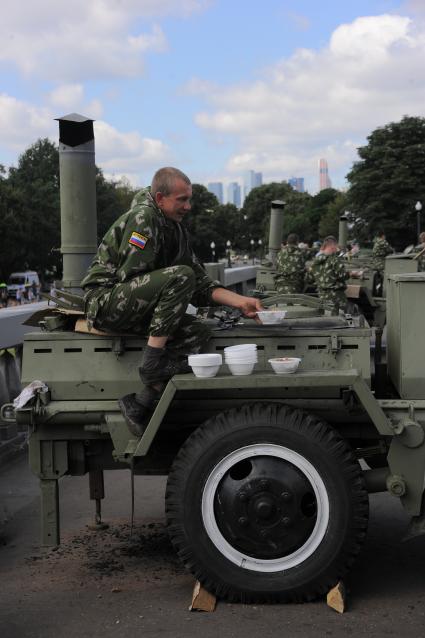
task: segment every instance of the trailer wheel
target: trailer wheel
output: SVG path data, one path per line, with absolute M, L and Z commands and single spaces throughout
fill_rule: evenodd
M 333 428 L 303 411 L 278 404 L 253 404 L 219 414 L 206 422 L 189 437 L 178 453 L 169 474 L 166 495 L 167 521 L 171 540 L 183 562 L 206 589 L 220 597 L 233 601 L 254 602 L 305 601 L 324 594 L 346 574 L 365 539 L 368 517 L 368 497 L 360 467 L 346 443 Z

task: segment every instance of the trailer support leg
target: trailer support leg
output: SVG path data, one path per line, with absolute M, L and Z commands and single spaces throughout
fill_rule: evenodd
M 40 479 L 41 497 L 41 514 L 42 536 L 41 540 L 43 545 L 54 546 L 60 544 L 60 521 L 58 479 Z

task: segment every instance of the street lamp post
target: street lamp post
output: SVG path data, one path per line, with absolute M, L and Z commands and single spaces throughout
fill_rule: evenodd
M 254 250 L 254 246 L 255 242 L 254 239 L 251 239 L 250 242 L 251 246 L 252 258 L 252 262 L 253 266 L 255 262 L 254 259 L 254 254 L 255 256 Z
M 210 244 L 210 246 L 212 253 L 212 261 L 215 262 L 215 246 L 216 246 L 214 241 L 213 240 Z
M 420 215 L 422 209 L 422 205 L 420 201 L 416 201 L 415 207 L 417 214 L 417 242 L 419 245 L 420 241 L 419 236 L 421 232 Z
M 262 259 L 262 241 L 260 238 L 258 241 L 259 253 L 260 262 Z
M 228 239 L 226 243 L 227 251 L 228 267 L 230 268 L 232 267 L 231 258 L 231 243 Z

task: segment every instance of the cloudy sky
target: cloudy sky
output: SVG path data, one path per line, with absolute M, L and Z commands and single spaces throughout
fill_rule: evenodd
M 20 153 L 42 136 L 57 142 L 58 128 L 54 118 L 76 111 L 95 120 L 96 161 L 108 177 L 127 176 L 134 186 L 148 184 L 156 167 L 175 164 L 197 182 L 240 180 L 245 169 L 261 171 L 266 182 L 302 175 L 311 194 L 318 190 L 318 158 L 327 158 L 333 186 L 344 187 L 346 175 L 356 157 L 356 149 L 373 129 L 407 115 L 425 117 L 425 0 L 264 0 L 260 3 L 243 0 L 15 0 L 0 0 L 0 164 L 15 166 Z

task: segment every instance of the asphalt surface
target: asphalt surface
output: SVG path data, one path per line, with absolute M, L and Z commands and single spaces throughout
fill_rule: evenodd
M 88 477 L 66 477 L 61 482 L 61 505 L 62 545 L 54 550 L 39 547 L 39 504 L 37 480 L 29 471 L 25 459 L 21 458 L 11 465 L 0 469 L 0 638 L 82 638 L 143 636 L 168 637 L 216 636 L 231 637 L 295 637 L 342 636 L 371 637 L 387 636 L 419 637 L 425 634 L 425 536 L 401 545 L 400 540 L 407 526 L 408 518 L 397 501 L 388 495 L 372 495 L 371 500 L 371 518 L 367 542 L 346 583 L 349 591 L 347 612 L 341 615 L 330 609 L 323 600 L 301 605 L 236 605 L 219 601 L 214 613 L 188 611 L 194 580 L 181 566 L 170 545 L 165 531 L 163 507 L 165 481 L 164 477 L 136 477 L 136 521 L 133 537 L 129 539 L 130 488 L 129 473 L 125 471 L 106 472 L 103 517 L 111 526 L 102 532 L 92 532 L 86 527 L 93 519 L 93 503 L 88 499 Z

